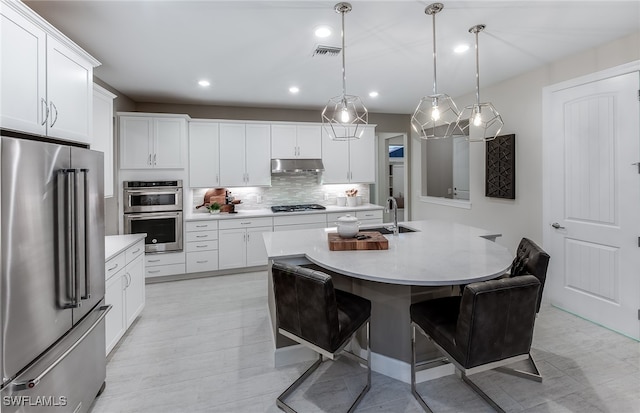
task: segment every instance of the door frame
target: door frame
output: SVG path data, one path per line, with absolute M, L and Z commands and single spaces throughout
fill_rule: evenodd
M 403 136 L 404 156 L 404 185 L 405 193 L 404 220 L 409 221 L 411 216 L 410 211 L 411 206 L 410 197 L 411 192 L 410 175 L 410 157 L 409 138 L 406 132 L 378 132 L 376 134 L 377 156 L 376 156 L 378 165 L 375 189 L 374 194 L 375 203 L 386 206 L 383 201 L 387 199 L 386 192 L 383 196 L 380 191 L 383 186 L 382 183 L 387 178 L 388 164 L 388 140 L 399 136 Z
M 551 123 L 552 113 L 551 101 L 552 102 L 552 93 L 566 89 L 618 76 L 640 71 L 640 60 L 635 61 L 613 67 L 544 87 L 542 100 L 543 106 L 543 126 L 542 130 L 543 134 L 542 143 L 542 194 L 543 198 L 542 211 L 542 224 L 543 247 L 549 244 L 554 232 L 551 226 L 554 218 L 551 213 L 551 198 L 549 195 L 554 181 L 550 171 L 552 155 L 549 143 L 554 139 Z

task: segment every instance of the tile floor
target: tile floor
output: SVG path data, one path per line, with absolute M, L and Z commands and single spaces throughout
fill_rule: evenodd
M 143 412 L 222 412 L 229 413 L 278 412 L 275 399 L 311 362 L 275 369 L 266 300 L 266 271 L 147 285 L 147 303 L 142 315 L 108 358 L 106 390 L 93 404 L 92 413 Z M 549 306 L 543 306 L 536 323 L 533 353 L 544 376 L 542 384 L 492 371 L 470 376 L 508 412 L 640 412 L 640 343 L 634 341 Z M 300 412 L 344 412 L 365 381 L 364 369 L 359 369 L 345 357 L 336 362 L 325 362 L 310 379 L 289 398 L 290 404 Z M 491 408 L 456 376 L 449 376 L 419 384 L 419 390 L 435 412 L 492 412 Z M 371 389 L 355 411 L 360 412 L 422 412 L 407 384 L 373 372 Z

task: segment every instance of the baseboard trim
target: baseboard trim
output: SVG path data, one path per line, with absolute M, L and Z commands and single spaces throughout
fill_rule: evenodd
M 406 383 L 411 383 L 411 371 L 410 364 L 396 359 L 373 352 L 371 352 L 371 370 Z M 276 368 L 298 363 L 314 361 L 317 357 L 317 353 L 302 345 L 298 344 L 276 349 L 274 355 L 274 365 Z M 447 364 L 418 372 L 416 376 L 416 382 L 423 382 L 454 374 L 456 370 L 452 364 Z M 357 352 L 361 357 L 366 358 L 366 351 L 359 348 Z

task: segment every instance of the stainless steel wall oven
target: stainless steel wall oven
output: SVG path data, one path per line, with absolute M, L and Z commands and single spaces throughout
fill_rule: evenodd
M 172 181 L 124 181 L 124 230 L 125 234 L 140 233 L 146 233 L 145 246 L 145 252 L 159 252 L 182 251 L 183 245 L 182 180 Z

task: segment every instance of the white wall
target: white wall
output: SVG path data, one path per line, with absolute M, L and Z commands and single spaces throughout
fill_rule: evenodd
M 412 205 L 412 219 L 441 219 L 459 222 L 501 232 L 503 236 L 496 241 L 514 251 L 521 237 L 529 237 L 538 243 L 542 242 L 542 145 L 542 89 L 546 86 L 640 59 L 640 32 L 610 43 L 546 65 L 540 68 L 492 86 L 481 86 L 481 101 L 491 101 L 502 116 L 505 123 L 502 134 L 516 133 L 516 200 L 507 200 L 484 197 L 485 143 L 474 143 L 470 144 L 470 172 L 471 210 L 427 203 L 420 200 L 422 185 L 420 147 L 413 136 L 411 153 Z M 475 100 L 475 93 L 453 99 L 459 107 L 463 107 Z

